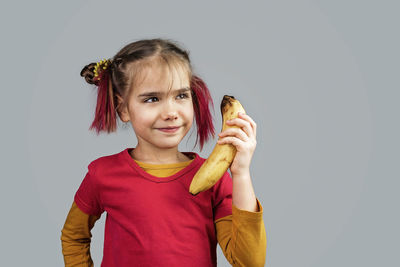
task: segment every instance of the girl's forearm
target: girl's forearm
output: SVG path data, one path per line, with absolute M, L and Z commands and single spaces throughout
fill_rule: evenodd
M 88 215 L 81 211 L 74 202 L 69 212 L 63 228 L 61 232 L 62 253 L 64 258 L 65 267 L 72 266 L 92 267 L 93 263 L 90 252 L 91 235 L 90 231 L 94 225 L 95 221 L 99 219 L 100 216 Z
M 236 206 L 236 207 L 240 209 L 245 210 L 252 212 L 257 212 L 259 211 L 256 198 L 252 184 L 251 178 L 249 172 L 246 172 L 242 174 L 232 174 L 233 187 L 232 198 L 232 204 Z

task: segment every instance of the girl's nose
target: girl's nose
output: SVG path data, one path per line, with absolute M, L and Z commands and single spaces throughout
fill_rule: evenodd
M 164 117 L 166 118 L 164 119 L 169 119 L 173 120 L 177 118 L 177 113 L 175 112 L 170 111 L 172 112 L 165 113 Z
M 176 104 L 171 101 L 167 101 L 167 103 L 165 103 L 163 111 L 162 110 L 163 114 L 162 114 L 164 118 L 165 119 L 176 119 L 177 117 L 177 113 Z

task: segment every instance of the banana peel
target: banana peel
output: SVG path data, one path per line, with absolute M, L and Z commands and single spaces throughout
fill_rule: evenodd
M 192 195 L 196 195 L 199 193 L 207 190 L 217 183 L 230 166 L 236 154 L 236 147 L 231 144 L 218 144 L 217 142 L 210 155 L 202 165 L 192 179 L 189 190 Z M 226 124 L 227 121 L 238 117 L 238 112 L 241 112 L 245 114 L 245 110 L 239 101 L 232 96 L 224 95 L 220 107 L 222 118 L 223 119 L 221 132 L 222 132 L 229 128 L 240 128 L 235 125 L 231 126 Z

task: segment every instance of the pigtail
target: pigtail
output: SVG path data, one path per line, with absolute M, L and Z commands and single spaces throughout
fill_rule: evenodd
M 108 61 L 108 64 L 102 61 L 96 64 L 92 63 L 86 66 L 81 72 L 81 76 L 85 77 L 86 81 L 91 84 L 95 84 L 97 87 L 97 101 L 94 119 L 88 130 L 95 130 L 98 134 L 102 131 L 109 133 L 115 131 L 117 127 L 116 122 L 116 113 L 114 103 L 114 96 L 112 84 L 111 73 L 111 67 Z
M 205 142 L 209 139 L 210 135 L 215 136 L 215 131 L 214 126 L 212 120 L 212 116 L 209 107 L 210 103 L 213 108 L 213 102 L 209 91 L 207 86 L 204 81 L 197 76 L 193 75 L 191 83 L 192 94 L 194 106 L 194 110 L 197 128 L 196 145 L 199 137 L 200 139 L 200 150 L 202 150 Z

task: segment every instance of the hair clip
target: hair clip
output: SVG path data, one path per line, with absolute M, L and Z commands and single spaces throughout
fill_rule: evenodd
M 97 62 L 94 68 L 94 76 L 97 77 L 99 76 L 101 69 L 105 70 L 111 62 L 111 61 L 107 59 L 104 59 L 99 62 Z M 97 79 L 100 80 L 100 78 Z

